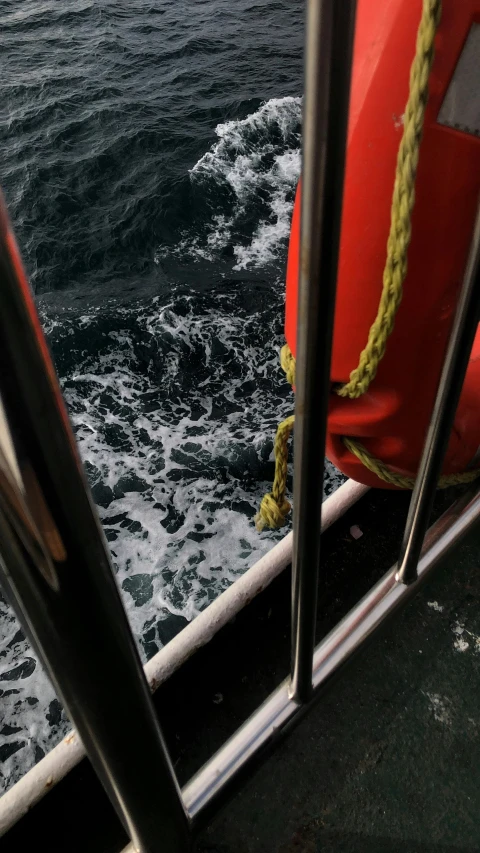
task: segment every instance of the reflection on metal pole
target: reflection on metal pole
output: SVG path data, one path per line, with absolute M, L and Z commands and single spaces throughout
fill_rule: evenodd
M 407 585 L 417 578 L 417 565 L 429 519 L 445 453 L 447 448 L 480 316 L 480 203 L 479 205 L 471 245 L 458 305 L 439 383 L 438 389 L 417 478 L 412 495 L 399 561 L 398 579 Z
M 154 711 L 135 645 L 114 578 L 103 536 L 91 500 L 57 381 L 5 209 L 0 196 L 0 577 L 7 593 L 40 656 L 81 737 L 88 754 L 137 849 L 143 853 L 184 853 L 189 849 L 190 827 Z
M 296 384 L 294 457 L 294 538 L 292 604 L 292 694 L 299 702 L 308 701 L 312 688 L 312 658 L 314 645 L 321 530 L 320 524 L 331 349 L 340 230 L 351 68 L 356 3 L 352 0 L 308 0 L 307 4 L 301 218 Z

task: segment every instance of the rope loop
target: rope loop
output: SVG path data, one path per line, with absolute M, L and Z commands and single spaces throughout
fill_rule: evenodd
M 260 532 L 266 527 L 273 529 L 283 526 L 292 506 L 286 498 L 286 483 L 288 467 L 288 441 L 294 425 L 294 414 L 279 424 L 276 434 L 274 446 L 275 466 L 275 473 L 272 491 L 264 496 L 260 505 L 259 511 L 255 518 L 256 528 Z
M 368 452 L 364 446 L 359 442 L 347 437 L 343 437 L 342 441 L 346 448 L 359 459 L 366 468 L 382 480 L 387 483 L 402 489 L 413 489 L 416 479 L 415 477 L 398 473 L 391 470 L 385 464 Z M 436 487 L 443 489 L 452 486 L 470 483 L 480 477 L 480 469 L 474 469 L 461 473 L 455 473 L 441 476 Z

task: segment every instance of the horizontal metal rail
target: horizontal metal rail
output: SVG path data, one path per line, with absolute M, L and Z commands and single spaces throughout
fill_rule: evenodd
M 216 599 L 144 665 L 144 673 L 151 690 L 154 691 L 185 663 L 195 652 L 204 646 L 231 620 L 291 564 L 293 534 L 290 532 Z M 69 732 L 61 742 L 49 752 L 11 788 L 0 797 L 0 837 L 4 834 L 74 768 L 85 755 L 85 750 L 77 732 L 73 730 Z M 333 524 L 364 495 L 369 491 L 369 487 L 348 480 L 325 500 L 322 510 L 321 528 L 323 533 Z M 123 684 L 119 683 L 116 688 L 123 691 Z
M 475 489 L 460 497 L 428 531 L 418 569 L 418 579 L 408 586 L 396 580 L 396 564 L 327 636 L 316 647 L 313 658 L 313 688 L 317 694 L 390 618 L 393 614 L 413 596 L 439 563 L 480 519 L 480 490 Z M 208 816 L 231 786 L 235 784 L 256 757 L 274 744 L 290 725 L 300 718 L 307 705 L 300 705 L 291 698 L 288 678 L 280 686 L 235 734 L 204 766 L 183 789 L 183 798 L 190 817 L 195 821 Z

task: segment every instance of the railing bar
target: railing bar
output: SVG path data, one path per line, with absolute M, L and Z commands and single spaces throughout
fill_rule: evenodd
M 144 671 L 151 690 L 155 691 L 195 653 L 207 643 L 256 596 L 262 592 L 291 563 L 292 545 L 292 533 L 290 532 L 228 588 L 145 664 Z M 85 752 L 77 733 L 73 729 L 10 789 L 0 797 L 0 837 L 5 833 L 32 807 L 54 788 L 84 756 Z M 329 528 L 363 496 L 369 491 L 369 487 L 348 480 L 325 500 L 322 509 L 322 532 Z
M 480 316 L 480 208 L 479 204 L 468 258 L 458 304 L 442 370 L 432 415 L 410 504 L 398 565 L 398 579 L 407 584 L 416 580 L 417 564 L 428 523 L 464 380 Z
M 438 564 L 463 538 L 480 519 L 480 492 L 477 487 L 460 497 L 428 531 L 419 565 L 419 575 L 416 582 L 408 586 L 396 581 L 396 563 L 350 612 L 316 647 L 313 658 L 313 700 L 327 686 L 345 664 L 380 630 L 396 611 L 410 600 Z M 282 734 L 298 721 L 310 703 L 300 705 L 290 696 L 288 678 L 270 696 L 266 701 L 199 771 L 184 787 L 182 793 L 191 820 L 204 822 L 215 812 L 221 803 L 233 790 L 255 761 L 273 746 Z
M 320 524 L 331 350 L 343 189 L 351 66 L 356 2 L 351 1 L 339 3 L 334 0 L 307 0 L 301 215 L 298 314 L 294 459 L 294 539 L 292 595 L 292 695 L 300 702 L 308 700 L 312 687 L 312 658 L 314 645 L 321 530 Z
M 0 393 L 3 409 L 0 437 L 0 575 L 4 586 L 80 736 L 91 761 L 137 849 L 143 853 L 186 853 L 190 843 L 190 827 L 179 789 L 158 724 L 134 640 L 114 578 L 104 538 L 87 487 L 66 412 L 3 201 L 0 194 Z

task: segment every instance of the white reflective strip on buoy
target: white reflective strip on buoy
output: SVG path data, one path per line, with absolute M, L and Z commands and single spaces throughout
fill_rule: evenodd
M 438 123 L 475 136 L 480 136 L 480 24 L 474 22 L 470 29 L 438 116 Z

